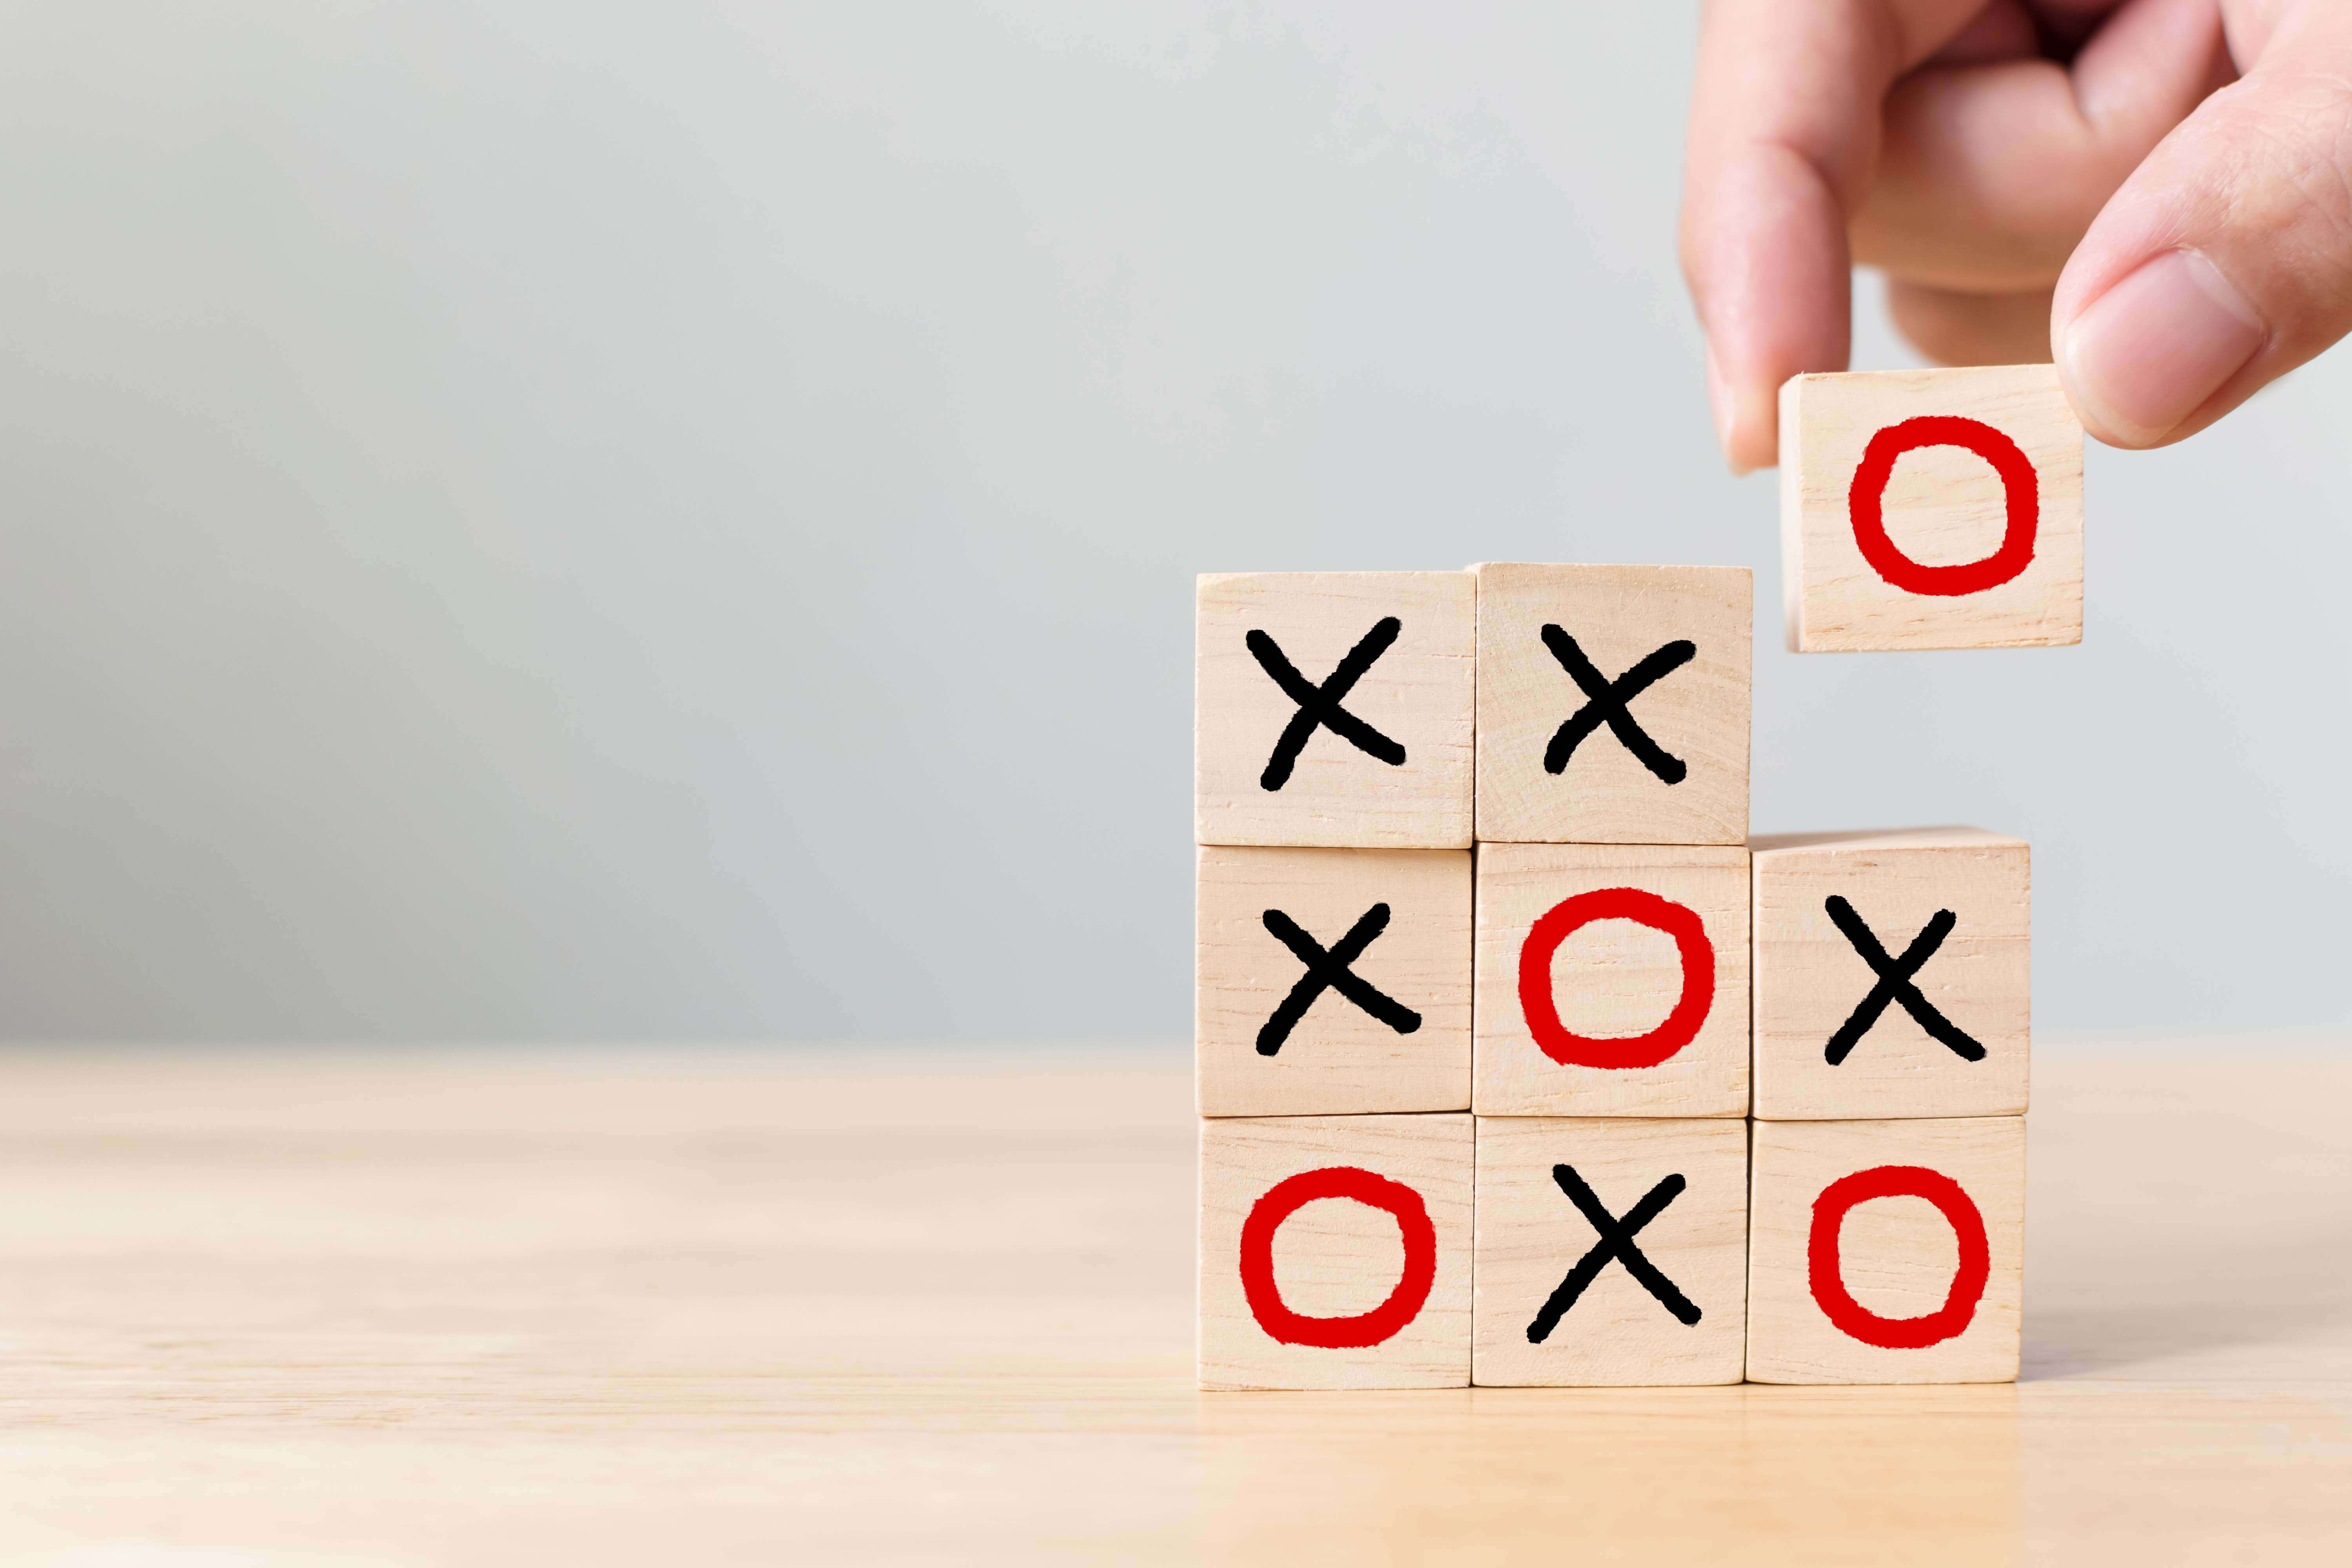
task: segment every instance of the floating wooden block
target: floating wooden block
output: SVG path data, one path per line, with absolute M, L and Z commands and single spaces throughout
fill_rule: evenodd
M 1464 1114 L 1213 1120 L 1202 1123 L 1198 1373 L 1203 1389 L 1317 1389 L 1466 1386 L 1470 1373 L 1473 1119 Z
M 1477 1119 L 1473 1381 L 1483 1385 L 1652 1385 L 1732 1384 L 1743 1379 L 1747 1327 L 1748 1128 L 1742 1120 L 1482 1118 Z
M 1911 1384 L 2011 1381 L 2019 1371 L 2025 1138 L 2021 1117 L 1781 1123 L 1759 1121 L 1754 1126 L 1748 1379 L 1785 1384 Z
M 1754 899 L 1754 1115 L 1765 1121 L 2021 1115 L 2028 1100 L 2030 883 L 2028 846 L 2018 839 L 1963 826 L 1880 832 L 1760 837 L 1752 841 Z
M 1752 579 L 1746 568 L 1486 563 L 1475 566 L 1478 620 L 1476 832 L 1480 841 L 1697 844 L 1739 844 L 1748 831 Z
M 1463 848 L 1472 842 L 1471 804 L 1475 696 L 1474 584 L 1464 573 L 1303 573 L 1202 575 L 1199 580 L 1196 656 L 1196 842 L 1219 845 Z
M 1228 847 L 1198 850 L 1196 984 L 1196 1064 L 1199 1110 L 1204 1117 L 1462 1110 L 1470 1105 L 1472 985 L 1472 857 L 1469 851 Z
M 1788 645 L 1797 652 L 2072 645 L 2081 640 L 2083 435 L 2052 364 L 1802 375 L 1783 384 L 1780 408 L 1783 574 Z
M 1477 985 L 1472 1108 L 1484 1116 L 1739 1117 L 1748 1111 L 1749 1070 L 1749 869 L 1745 847 L 1485 844 L 1477 851 Z

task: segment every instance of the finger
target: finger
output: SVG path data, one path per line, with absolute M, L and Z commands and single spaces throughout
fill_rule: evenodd
M 1983 5 L 1979 0 L 1716 0 L 1705 16 L 1694 95 L 1680 242 L 1684 268 L 1708 337 L 1710 389 L 1719 439 L 1735 471 L 1776 461 L 1777 388 L 1791 374 L 1845 367 L 1851 322 L 1846 217 L 1867 190 L 1878 156 L 1878 103 L 1893 79 L 1953 37 Z
M 2214 95 L 2161 144 L 2097 217 L 2061 279 L 2053 303 L 2053 336 L 2062 374 L 2088 430 L 2114 445 L 2160 446 L 2202 428 L 2273 379 L 2311 358 L 2352 330 L 2352 6 L 2313 0 L 2276 5 L 2231 31 L 2232 51 L 2246 67 L 2243 79 Z
M 1987 294 L 1950 290 L 1891 279 L 1887 296 L 1889 310 L 1904 337 L 1928 358 L 1946 365 L 2016 364 L 2051 362 L 2051 291 L 2046 289 L 2018 293 Z
M 2099 209 L 2162 139 L 2229 77 L 2217 0 L 2133 0 L 2115 12 L 2067 68 L 2044 58 L 2011 59 L 1958 69 L 1931 65 L 1896 84 L 1886 100 L 1884 144 L 1875 180 L 1850 230 L 1855 259 L 1912 281 L 1960 292 L 2011 294 L 2050 288 Z

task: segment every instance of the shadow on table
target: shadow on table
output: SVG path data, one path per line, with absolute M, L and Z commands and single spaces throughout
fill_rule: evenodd
M 2221 1359 L 2238 1375 L 2257 1375 L 2273 1349 L 2283 1361 L 2295 1352 L 2291 1348 L 2352 1331 L 2352 1227 L 2336 1221 L 2297 1237 L 2269 1237 L 2241 1247 L 2186 1244 L 2168 1249 L 2151 1240 L 2118 1258 L 2115 1247 L 2100 1267 L 2069 1270 L 2080 1277 L 2039 1293 L 2032 1268 L 2027 1282 L 2023 1377 L 2028 1383 L 2126 1371 L 2183 1370 L 2186 1363 Z

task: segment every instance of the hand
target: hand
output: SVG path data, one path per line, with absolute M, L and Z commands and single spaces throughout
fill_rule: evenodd
M 1946 363 L 2019 363 L 2053 359 L 2087 431 L 2116 447 L 2158 447 L 2194 433 L 2352 330 L 2352 0 L 1713 0 L 1706 12 L 1692 116 L 1681 238 L 1683 265 L 1708 336 L 1710 389 L 1719 439 L 1736 472 L 1777 461 L 1777 387 L 1791 374 L 1844 369 L 1849 351 L 1851 266 L 1885 268 L 1896 324 L 1925 353 Z

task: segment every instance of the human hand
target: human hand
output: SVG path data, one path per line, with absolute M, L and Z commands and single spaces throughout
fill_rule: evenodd
M 1691 122 L 1681 233 L 1682 262 L 1707 334 L 1710 395 L 1726 458 L 1739 472 L 1777 461 L 1777 388 L 1790 375 L 1846 367 L 1852 264 L 1885 268 L 1896 325 L 1928 356 L 1950 364 L 2054 360 L 2087 431 L 2116 447 L 2156 447 L 2194 433 L 2352 330 L 2352 0 L 1712 0 L 1706 9 Z

